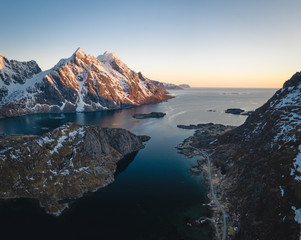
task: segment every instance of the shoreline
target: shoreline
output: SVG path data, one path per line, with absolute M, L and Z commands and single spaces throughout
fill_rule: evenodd
M 203 176 L 208 190 L 207 197 L 210 202 L 206 204 L 211 212 L 211 219 L 203 216 L 194 221 L 200 224 L 204 223 L 204 220 L 210 222 L 215 232 L 215 239 L 228 239 L 229 236 L 234 234 L 232 225 L 228 217 L 230 216 L 225 212 L 229 212 L 229 202 L 222 196 L 225 194 L 222 187 L 224 176 L 220 168 L 219 168 L 214 164 L 209 164 L 212 162 L 211 157 L 213 153 L 205 145 L 212 145 L 218 141 L 218 136 L 235 128 L 232 126 L 226 126 L 219 124 L 207 123 L 209 124 L 188 125 L 190 126 L 180 125 L 177 127 L 187 129 L 195 129 L 196 131 L 193 136 L 188 137 L 176 147 L 178 149 L 178 153 L 185 155 L 187 159 L 198 156 L 202 159 L 196 159 L 196 165 L 193 165 L 190 169 L 191 174 L 199 175 Z M 226 224 L 226 230 L 223 229 Z M 200 142 L 202 143 L 200 147 Z

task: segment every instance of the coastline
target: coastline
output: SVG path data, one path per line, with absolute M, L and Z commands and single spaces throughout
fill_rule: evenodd
M 208 124 L 203 124 L 184 126 L 186 125 L 178 125 L 179 128 L 188 129 L 195 129 L 196 131 L 193 136 L 189 137 L 176 147 L 178 149 L 180 154 L 184 154 L 188 158 L 199 156 L 202 159 L 197 159 L 196 164 L 191 167 L 190 170 L 191 174 L 199 175 L 203 176 L 208 190 L 207 197 L 209 201 L 207 205 L 212 213 L 210 217 L 200 216 L 200 218 L 195 220 L 195 224 L 202 224 L 206 221 L 210 222 L 216 234 L 214 239 L 228 239 L 227 236 L 235 235 L 235 230 L 238 230 L 237 226 L 233 226 L 226 212 L 229 212 L 229 203 L 226 198 L 223 198 L 224 193 L 222 189 L 224 176 L 220 168 L 213 164 L 211 164 L 212 159 L 211 158 L 212 152 L 205 145 L 211 145 L 217 141 L 217 137 L 235 128 L 236 127 L 210 123 Z M 202 139 L 198 139 L 199 136 Z

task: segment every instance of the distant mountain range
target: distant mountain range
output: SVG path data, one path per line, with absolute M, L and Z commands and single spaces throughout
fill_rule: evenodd
M 186 88 L 190 88 L 191 87 L 187 84 L 182 84 L 178 85 L 170 83 L 163 83 L 164 87 L 168 90 L 182 90 Z
M 0 54 L 0 117 L 9 117 L 34 113 L 61 113 L 91 111 L 95 111 L 109 109 L 118 109 L 152 103 L 157 103 L 171 98 L 163 84 L 156 81 L 152 81 L 139 73 L 132 70 L 113 53 L 108 51 L 103 54 L 96 57 L 92 55 L 88 55 L 80 48 L 70 57 L 65 59 L 61 59 L 54 67 L 46 71 L 42 71 L 35 61 L 21 62 L 13 60 L 9 60 Z

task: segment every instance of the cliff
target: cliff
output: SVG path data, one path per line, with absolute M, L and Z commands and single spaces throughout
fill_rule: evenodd
M 41 207 L 45 208 L 46 212 L 55 215 L 60 215 L 64 209 L 68 207 L 68 203 L 61 203 L 60 200 L 80 198 L 85 192 L 95 191 L 106 186 L 114 181 L 114 174 L 116 170 L 116 163 L 129 153 L 136 152 L 144 147 L 142 141 L 149 139 L 145 136 L 139 137 L 124 129 L 115 129 L 103 128 L 92 126 L 81 126 L 74 124 L 67 124 L 41 136 L 15 135 L 2 135 L 0 139 L 0 199 L 27 198 L 39 199 Z

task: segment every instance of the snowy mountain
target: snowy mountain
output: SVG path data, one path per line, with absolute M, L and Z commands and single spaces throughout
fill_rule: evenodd
M 1 91 L 0 108 L 0 117 L 6 117 L 15 116 L 33 113 L 48 112 L 56 113 L 65 112 L 71 112 L 94 111 L 106 109 L 115 109 L 151 103 L 156 103 L 171 98 L 162 83 L 155 84 L 140 73 L 136 73 L 130 69 L 119 59 L 117 55 L 108 51 L 96 58 L 92 55 L 86 55 L 84 51 L 80 48 L 69 58 L 61 59 L 52 69 L 42 72 L 35 62 L 22 63 L 4 58 L 4 61 L 0 61 L 0 87 Z
M 284 84 L 283 88 L 277 91 L 272 98 L 250 115 L 244 124 L 221 135 L 214 135 L 214 124 L 209 125 L 210 131 L 199 130 L 191 137 L 184 141 L 188 143 L 192 142 L 193 146 L 208 151 L 215 169 L 216 167 L 222 176 L 218 184 L 222 190 L 220 199 L 229 217 L 239 214 L 239 221 L 228 221 L 229 235 L 227 239 L 241 239 L 245 240 L 262 239 L 272 240 L 281 239 L 301 239 L 301 72 L 298 72 Z
M 239 127 L 221 136 L 210 146 L 215 163 L 223 168 L 226 174 L 221 184 L 224 190 L 223 199 L 230 204 L 230 212 L 241 213 L 240 227 L 235 239 L 301 239 L 301 115 L 301 73 L 299 72 L 285 83 L 282 89 L 278 90 L 272 98 L 248 117 L 245 123 Z
M 9 92 L 8 90 L 9 88 L 13 88 L 13 86 L 18 85 L 24 84 L 27 79 L 40 72 L 41 72 L 41 70 L 38 65 L 35 61 L 23 62 L 21 62 L 13 60 L 8 60 L 7 58 L 3 57 L 1 53 L 0 54 L 0 103 L 4 97 L 8 96 Z

